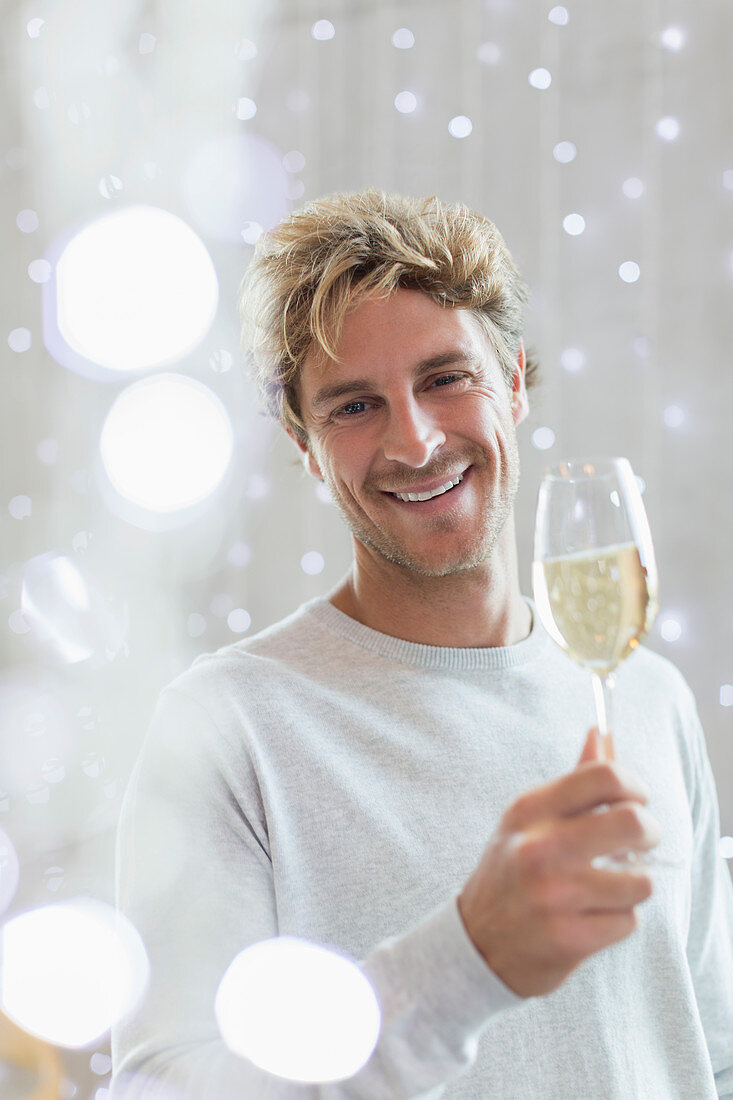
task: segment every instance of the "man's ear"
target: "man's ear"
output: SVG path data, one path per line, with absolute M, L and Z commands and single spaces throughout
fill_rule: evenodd
M 529 412 L 529 407 L 525 383 L 526 357 L 523 341 L 520 340 L 516 366 L 513 376 L 512 410 L 515 427 L 525 419 Z
M 295 443 L 301 452 L 302 461 L 307 472 L 316 479 L 324 481 L 320 468 L 308 447 L 296 433 L 289 428 L 285 428 L 286 432 Z

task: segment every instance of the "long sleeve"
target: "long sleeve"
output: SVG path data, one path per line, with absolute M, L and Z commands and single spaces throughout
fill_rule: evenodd
M 688 692 L 686 724 L 694 755 L 695 787 L 692 808 L 694 835 L 691 914 L 687 950 L 697 1000 L 715 1077 L 719 1097 L 733 1097 L 733 889 L 728 868 L 719 853 L 718 842 L 720 834 L 718 800 L 701 726 L 692 695 Z
M 118 834 L 118 905 L 141 933 L 151 962 L 150 984 L 142 1003 L 113 1029 L 114 1100 L 179 1097 L 272 1100 L 440 1097 L 449 1082 L 473 1064 L 481 1030 L 498 1012 L 522 1002 L 492 974 L 465 933 L 453 896 L 406 932 L 376 946 L 360 964 L 376 992 L 383 1017 L 377 1048 L 365 1067 L 349 1081 L 322 1086 L 293 1084 L 265 1073 L 227 1049 L 219 1036 L 214 1014 L 216 988 L 230 962 L 245 946 L 278 935 L 278 912 L 268 829 L 259 776 L 244 752 L 234 753 L 199 702 L 170 688 L 163 693 L 126 792 Z

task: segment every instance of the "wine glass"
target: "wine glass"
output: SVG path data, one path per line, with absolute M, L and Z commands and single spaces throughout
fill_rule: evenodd
M 566 460 L 547 470 L 539 488 L 532 573 L 534 598 L 541 621 L 552 638 L 569 656 L 591 672 L 602 754 L 607 761 L 615 759 L 612 710 L 614 670 L 638 645 L 653 623 L 658 609 L 658 577 L 651 533 L 638 484 L 627 458 L 593 458 Z M 633 853 L 594 860 L 594 865 L 615 866 L 646 862 Z

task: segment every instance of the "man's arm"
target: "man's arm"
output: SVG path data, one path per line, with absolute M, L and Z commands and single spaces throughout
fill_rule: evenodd
M 692 809 L 694 836 L 690 921 L 687 952 L 697 1000 L 709 1050 L 719 1097 L 733 1097 L 733 888 L 728 867 L 719 852 L 720 823 L 717 794 L 703 734 L 692 693 L 686 689 L 685 727 L 694 757 L 695 770 Z
M 141 932 L 151 959 L 151 987 L 139 1010 L 113 1030 L 114 1100 L 191 1097 L 333 1100 L 374 1100 L 440 1096 L 446 1084 L 472 1066 L 481 1032 L 497 1013 L 521 1004 L 524 996 L 553 989 L 581 958 L 632 931 L 634 904 L 649 894 L 648 882 L 630 875 L 592 872 L 581 900 L 596 909 L 607 909 L 612 928 L 596 928 L 579 949 L 559 950 L 556 892 L 584 883 L 583 868 L 592 854 L 654 843 L 654 824 L 644 819 L 642 791 L 619 769 L 587 759 L 571 774 L 518 800 L 510 809 L 461 897 L 460 914 L 454 897 L 405 933 L 377 946 L 360 965 L 374 986 L 382 1013 L 382 1031 L 372 1059 L 347 1082 L 322 1086 L 293 1084 L 264 1073 L 226 1049 L 218 1034 L 213 1009 L 217 986 L 233 957 L 250 944 L 279 934 L 267 827 L 256 774 L 248 761 L 223 750 L 208 716 L 199 704 L 176 690 L 164 691 L 125 799 L 119 833 L 118 892 L 120 906 Z M 562 850 L 568 855 L 563 877 L 548 876 L 543 857 Z M 238 768 L 237 789 L 249 791 L 247 806 L 234 798 L 227 773 Z M 602 801 L 616 806 L 603 816 L 591 812 Z M 241 769 L 252 771 L 243 785 Z

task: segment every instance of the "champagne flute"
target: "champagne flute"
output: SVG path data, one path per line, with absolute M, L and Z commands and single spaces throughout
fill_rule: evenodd
M 532 573 L 534 598 L 541 621 L 553 640 L 573 659 L 591 672 L 602 754 L 607 761 L 615 759 L 612 707 L 615 668 L 637 647 L 654 622 L 658 608 L 658 577 L 651 533 L 638 484 L 627 458 L 590 458 L 564 461 L 546 471 L 539 489 Z M 623 866 L 644 861 L 633 853 L 593 861 L 598 866 Z

